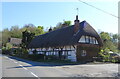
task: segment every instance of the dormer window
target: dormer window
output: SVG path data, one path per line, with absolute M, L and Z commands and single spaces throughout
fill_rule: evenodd
M 85 36 L 81 36 L 80 40 L 79 41 L 79 42 L 83 43 L 87 42 L 85 40 Z
M 95 37 L 87 36 L 83 36 L 85 35 L 81 36 L 80 40 L 77 42 L 83 43 L 96 44 L 98 44 L 98 42 L 96 38 Z
M 89 43 L 90 41 L 89 36 L 85 36 L 86 38 L 85 43 Z
M 93 44 L 96 44 L 96 40 L 97 39 L 93 38 Z
M 93 39 L 93 37 L 89 37 L 90 39 L 90 44 L 94 44 Z
M 96 39 L 96 44 L 98 44 L 98 41 Z

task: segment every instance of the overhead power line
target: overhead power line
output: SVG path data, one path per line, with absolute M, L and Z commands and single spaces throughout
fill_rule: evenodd
M 101 9 L 94 6 L 83 1 L 81 0 L 77 0 L 85 4 L 98 10 L 110 15 L 116 18 L 120 19 L 120 17 L 117 16 L 113 14 Z

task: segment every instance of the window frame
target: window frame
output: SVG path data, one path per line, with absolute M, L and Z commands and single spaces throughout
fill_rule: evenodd
M 83 57 L 87 56 L 87 54 L 86 50 L 81 50 L 81 56 Z
M 93 44 L 99 44 L 97 39 L 95 37 L 84 35 L 82 35 L 78 42 L 80 43 Z

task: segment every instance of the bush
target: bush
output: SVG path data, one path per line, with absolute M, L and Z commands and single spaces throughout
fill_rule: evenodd
M 99 56 L 100 58 L 101 56 L 101 60 L 104 62 L 110 62 L 114 63 L 119 62 L 120 58 L 120 57 L 115 57 L 118 56 L 114 53 L 109 53 L 110 50 L 107 48 L 105 49 L 100 51 Z
M 8 49 L 2 49 L 2 54 L 10 55 L 8 54 L 10 54 L 10 50 Z
M 38 60 L 42 59 L 43 60 L 44 59 L 44 55 L 42 54 L 30 54 L 32 55 L 28 55 L 28 59 L 33 60 Z
M 6 43 L 6 49 L 11 49 L 12 48 L 12 44 L 8 43 Z
M 59 59 L 57 56 L 53 55 L 49 55 L 45 57 L 47 58 L 46 59 L 50 60 L 54 60 Z

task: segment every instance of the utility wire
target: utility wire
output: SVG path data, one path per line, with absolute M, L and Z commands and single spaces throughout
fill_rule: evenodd
M 83 1 L 81 0 L 77 0 L 85 4 L 98 10 L 110 15 L 116 18 L 120 19 L 120 17 L 117 16 L 106 11 L 96 7 Z

